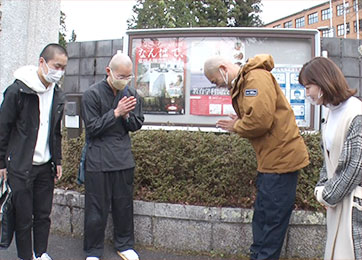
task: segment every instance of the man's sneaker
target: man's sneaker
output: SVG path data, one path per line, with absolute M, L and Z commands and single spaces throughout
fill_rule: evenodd
M 99 258 L 97 257 L 87 257 L 86 260 L 99 260 Z
M 52 259 L 47 253 L 43 253 L 41 256 L 36 258 L 34 255 L 33 258 L 35 260 L 52 260 Z
M 128 249 L 128 250 L 120 252 L 121 251 L 117 251 L 118 255 L 124 260 L 139 260 L 139 257 L 137 253 L 132 249 Z

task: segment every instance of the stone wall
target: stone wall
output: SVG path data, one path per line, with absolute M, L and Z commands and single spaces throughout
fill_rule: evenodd
M 134 201 L 134 207 L 135 235 L 136 243 L 141 245 L 159 247 L 183 251 L 211 252 L 248 255 L 249 247 L 252 242 L 252 231 L 251 227 L 252 215 L 251 209 L 192 206 L 174 204 Z M 324 214 L 320 213 L 301 211 L 294 211 L 292 216 L 282 252 L 282 258 L 321 258 L 323 255 L 326 233 L 325 219 Z M 78 236 L 83 236 L 84 200 L 84 195 L 73 191 L 67 191 L 55 189 L 52 217 L 52 231 Z M 106 233 L 106 239 L 112 240 L 112 220 L 110 213 Z
M 105 69 L 113 55 L 117 53 L 117 51 L 123 49 L 123 39 L 116 39 L 114 40 L 93 41 L 83 42 L 78 42 L 68 43 L 67 48 L 69 58 L 64 81 L 63 88 L 66 93 L 82 93 L 94 83 L 99 81 L 104 78 L 106 74 Z
M 44 46 L 51 42 L 58 42 L 58 37 L 60 13 L 60 0 L 1 0 L 1 13 L 0 52 L 0 103 L 2 100 L 4 90 L 14 81 L 13 74 L 15 70 L 24 65 L 38 65 L 39 55 Z
M 358 47 L 362 44 L 362 40 L 349 39 L 337 38 L 322 38 L 321 43 L 321 51 L 328 51 L 328 57 L 332 59 L 341 69 L 345 76 L 350 87 L 358 90 L 357 96 L 362 97 L 362 58 L 358 51 Z

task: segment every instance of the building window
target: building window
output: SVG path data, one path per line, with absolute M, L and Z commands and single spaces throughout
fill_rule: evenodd
M 337 7 L 337 16 L 339 16 L 343 15 L 343 4 L 339 5 Z
M 287 22 L 284 23 L 284 28 L 292 28 L 292 21 L 289 21 Z
M 342 16 L 344 13 L 344 8 L 346 11 L 346 13 L 349 13 L 350 12 L 349 7 L 349 2 L 346 2 L 345 4 L 345 8 L 344 7 L 343 9 L 343 4 L 337 5 L 337 16 Z
M 356 13 L 357 9 L 357 1 L 355 0 L 353 2 L 353 9 Z M 360 5 L 358 5 L 358 9 L 360 9 Z M 359 1 L 360 1 L 361 0 L 359 0 Z
M 353 22 L 354 28 L 354 32 L 357 32 L 357 25 L 356 21 Z M 359 30 L 361 33 L 362 27 L 362 20 L 359 20 Z
M 274 26 L 272 27 L 274 28 L 281 28 L 281 24 L 279 24 Z
M 339 36 L 344 35 L 344 24 L 341 24 L 337 26 L 337 35 Z
M 313 13 L 309 15 L 308 16 L 308 24 L 313 24 L 318 22 L 318 13 L 316 12 L 314 13 Z
M 305 26 L 305 21 L 304 17 L 300 17 L 302 18 L 299 18 L 295 20 L 296 24 L 296 28 L 300 28 Z
M 321 11 L 322 16 L 322 20 L 326 20 L 330 19 L 330 8 L 326 9 L 325 9 Z
M 330 37 L 329 30 L 323 30 L 322 33 L 322 37 Z
M 337 26 L 337 35 L 339 36 L 343 36 L 344 34 L 344 24 L 341 24 Z M 349 23 L 346 23 L 346 34 L 349 34 L 350 32 L 350 28 Z

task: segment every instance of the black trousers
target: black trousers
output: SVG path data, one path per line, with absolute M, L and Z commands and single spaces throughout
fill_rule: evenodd
M 253 236 L 253 243 L 250 248 L 251 254 L 250 259 L 260 260 L 264 259 L 275 260 L 279 259 L 286 232 L 287 230 L 291 214 L 294 208 L 296 193 L 296 188 L 298 175 L 298 171 L 282 174 L 258 173 L 257 182 L 257 188 L 258 190 L 256 200 L 254 206 L 254 213 L 252 222 Z
M 54 173 L 50 163 L 39 166 L 33 166 L 32 170 L 28 179 L 24 180 L 9 174 L 9 184 L 13 193 L 13 201 L 15 209 L 15 216 L 16 220 L 15 225 L 15 237 L 18 255 L 19 258 L 26 260 L 32 259 L 33 251 L 38 256 L 47 251 L 49 233 L 51 221 L 50 220 L 50 216 L 52 205 L 54 186 Z M 32 244 L 32 234 L 33 238 L 34 246 Z
M 117 251 L 123 251 L 134 247 L 133 200 L 133 192 L 134 168 L 110 172 L 85 172 L 85 208 L 84 241 L 84 250 L 87 256 L 94 256 L 99 258 L 103 255 L 105 231 L 109 211 L 111 205 L 114 230 L 114 245 Z

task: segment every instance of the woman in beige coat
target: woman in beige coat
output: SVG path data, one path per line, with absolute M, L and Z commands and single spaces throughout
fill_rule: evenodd
M 317 105 L 322 105 L 328 108 L 328 114 L 322 128 L 324 158 L 324 164 L 320 174 L 320 178 L 315 189 L 315 195 L 318 201 L 327 208 L 327 239 L 324 259 L 328 260 L 335 259 L 362 259 L 362 102 L 357 98 L 353 96 L 357 90 L 350 89 L 340 69 L 329 58 L 316 57 L 304 65 L 299 76 L 299 82 L 306 87 L 306 94 L 312 104 Z

